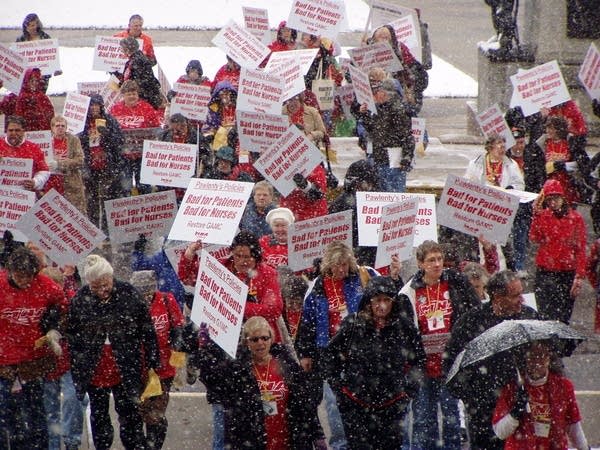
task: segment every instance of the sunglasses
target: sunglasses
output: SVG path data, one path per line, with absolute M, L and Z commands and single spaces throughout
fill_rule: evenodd
M 264 342 L 266 342 L 270 340 L 271 338 L 271 336 L 258 336 L 254 337 L 248 337 L 247 340 L 253 343 L 257 343 L 260 339 L 261 340 Z

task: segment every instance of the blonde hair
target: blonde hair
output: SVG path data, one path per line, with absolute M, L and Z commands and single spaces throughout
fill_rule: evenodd
M 67 121 L 65 117 L 61 115 L 55 115 L 51 120 L 51 127 L 52 127 L 58 122 L 63 122 L 67 125 Z
M 113 269 L 110 263 L 104 258 L 98 255 L 93 254 L 87 256 L 84 261 L 84 279 L 89 283 L 99 279 L 106 276 L 113 276 Z
M 244 341 L 254 332 L 258 330 L 268 330 L 270 336 L 273 337 L 273 331 L 269 323 L 264 317 L 260 316 L 253 316 L 247 320 L 243 326 L 243 339 Z
M 358 266 L 355 257 L 351 248 L 342 241 L 334 241 L 327 245 L 321 264 L 321 273 L 324 275 L 330 275 L 332 270 L 333 266 L 347 262 L 349 265 L 350 272 L 358 272 Z

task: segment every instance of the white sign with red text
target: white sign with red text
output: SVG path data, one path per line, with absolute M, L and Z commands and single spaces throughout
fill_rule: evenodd
M 67 131 L 72 134 L 77 134 L 84 130 L 87 118 L 87 114 L 91 97 L 78 94 L 73 92 L 68 92 L 63 109 L 63 115 L 67 122 Z
M 101 81 L 92 81 L 90 82 L 77 82 L 77 93 L 81 95 L 90 96 L 94 94 L 101 95 L 103 89 L 107 82 Z
M 120 45 L 122 38 L 116 37 L 100 36 L 96 36 L 92 69 L 98 71 L 109 72 L 122 72 L 128 59 L 126 55 L 122 51 Z
M 3 83 L 3 87 L 16 94 L 20 92 L 27 66 L 26 60 L 19 54 L 4 45 L 0 44 L 0 79 Z
M 42 39 L 33 41 L 17 42 L 12 44 L 13 50 L 20 54 L 26 61 L 27 67 L 34 68 L 40 68 L 42 75 L 53 75 L 56 71 L 60 71 L 59 46 L 58 39 Z
M 297 61 L 290 60 L 288 64 L 275 66 L 270 72 L 273 75 L 280 78 L 283 82 L 282 102 L 302 92 L 306 89 L 305 85 L 304 76 L 300 66 Z
M 350 75 L 352 80 L 352 85 L 357 102 L 361 105 L 366 104 L 368 108 L 374 115 L 377 111 L 373 95 L 368 76 L 368 74 L 353 66 L 349 66 Z
M 29 240 L 21 231 L 17 229 L 15 225 L 19 220 L 36 202 L 36 192 L 8 187 L 0 186 L 0 233 L 7 230 L 11 231 L 15 240 L 21 242 L 25 242 Z
M 516 142 L 500 108 L 498 104 L 494 104 L 494 105 L 482 112 L 476 115 L 476 119 L 483 133 L 486 138 L 493 134 L 497 134 L 505 138 L 506 149 L 508 149 L 514 146 Z
M 355 65 L 363 71 L 368 73 L 371 68 L 380 67 L 389 72 L 401 71 L 403 68 L 401 63 L 389 43 L 385 42 L 380 42 L 371 45 L 358 47 L 348 50 L 350 56 Z
M 254 166 L 284 197 L 289 195 L 296 187 L 293 178 L 294 174 L 299 173 L 306 177 L 310 174 L 315 167 L 323 160 L 319 149 L 306 137 L 304 133 L 294 126 L 290 126 L 286 132 L 270 147 L 262 153 L 258 160 L 255 161 Z
M 200 240 L 204 243 L 208 243 L 224 245 L 229 245 L 237 232 L 237 229 L 254 184 L 243 182 L 192 178 L 188 186 L 175 220 L 169 234 L 168 238 L 172 240 L 195 241 Z
M 439 224 L 475 237 L 483 236 L 483 238 L 493 243 L 504 244 L 507 240 L 519 203 L 519 197 L 511 194 L 507 191 L 503 191 L 452 175 L 448 175 L 445 186 L 438 204 L 438 216 Z
M 264 60 L 269 54 L 272 51 L 258 39 L 248 30 L 241 27 L 231 19 L 213 39 L 212 43 L 219 48 L 243 68 L 252 69 L 256 69 Z
M 408 260 L 411 256 L 414 243 L 416 218 L 419 207 L 419 202 L 417 198 L 409 198 L 404 201 L 381 206 L 381 219 L 380 228 L 375 264 L 374 269 L 388 266 L 391 262 L 393 256 L 397 256 L 402 261 Z
M 287 22 L 289 28 L 310 34 L 328 37 L 335 40 L 341 29 L 342 24 L 346 16 L 345 5 L 343 0 L 293 0 L 290 12 Z
M 288 266 L 294 271 L 299 271 L 312 267 L 314 259 L 322 257 L 328 244 L 334 241 L 342 241 L 352 248 L 352 212 L 348 210 L 337 213 L 297 222 L 290 225 L 288 232 Z
M 416 118 L 412 117 L 411 120 L 411 130 L 415 143 L 415 147 L 424 146 L 424 138 L 426 127 L 426 119 L 422 118 Z
M 415 10 L 413 14 L 409 14 L 392 22 L 389 24 L 394 30 L 397 40 L 405 45 L 413 56 L 420 62 L 422 62 L 422 51 L 421 36 L 418 18 Z
M 281 114 L 284 90 L 285 88 L 284 81 L 278 75 L 266 72 L 262 70 L 253 70 L 241 68 L 236 107 L 236 110 L 251 111 L 268 114 L 277 115 Z
M 10 187 L 18 189 L 23 189 L 22 185 L 24 181 L 31 180 L 33 176 L 33 160 L 28 158 L 23 158 L 1 157 L 0 160 L 0 185 L 6 187 Z
M 254 152 L 262 152 L 269 148 L 289 127 L 289 118 L 285 115 L 273 115 L 237 110 L 236 114 L 237 128 L 239 139 L 241 149 Z
M 242 6 L 242 12 L 243 12 L 245 28 L 264 44 L 267 45 L 270 43 L 270 33 L 268 15 L 268 10 L 266 9 Z
M 147 194 L 104 201 L 111 242 L 115 243 L 132 242 L 138 240 L 140 233 L 148 237 L 160 237 L 166 235 L 174 221 L 177 211 L 177 204 L 174 190 L 170 190 Z
M 600 99 L 600 52 L 594 43 L 592 41 L 581 66 L 578 75 L 580 81 L 586 90 L 591 99 Z
M 122 96 L 120 91 L 118 78 L 113 74 L 105 84 L 101 90 L 100 94 L 103 98 L 104 102 L 104 107 L 105 111 L 109 111 L 115 103 L 120 100 Z
M 197 85 L 186 83 L 175 83 L 174 89 L 178 94 L 172 98 L 170 106 L 170 114 L 180 113 L 190 119 L 205 122 L 208 111 L 208 104 L 211 98 L 210 87 Z
M 377 246 L 381 220 L 382 211 L 382 207 L 389 204 L 401 202 L 411 199 L 416 199 L 419 205 L 415 222 L 414 241 L 413 245 L 417 246 L 426 240 L 430 240 L 437 241 L 437 226 L 435 200 L 434 194 L 375 192 L 356 192 L 356 208 L 359 243 L 360 246 Z
M 157 64 L 157 78 L 159 82 L 161 87 L 161 91 L 163 94 L 165 98 L 166 98 L 168 94 L 171 89 L 171 85 L 169 81 L 160 64 L 158 62 Z
M 319 49 L 315 48 L 313 49 L 304 49 L 285 51 L 277 52 L 273 52 L 270 56 L 265 68 L 266 71 L 270 71 L 277 66 L 286 65 L 291 64 L 289 63 L 299 64 L 303 74 L 306 74 L 310 68 Z
M 510 107 L 521 106 L 524 116 L 526 117 L 539 112 L 541 108 L 548 108 L 565 102 L 571 99 L 568 89 L 557 61 L 554 60 L 527 70 L 520 70 L 514 75 L 510 77 L 513 88 L 513 92 L 510 103 Z
M 30 131 L 26 132 L 26 140 L 33 142 L 38 145 L 44 154 L 46 161 L 54 160 L 53 140 L 51 130 L 42 130 L 40 131 Z
M 352 84 L 344 84 L 344 85 L 336 87 L 335 91 L 335 95 L 339 98 L 345 118 L 350 119 L 353 117 L 351 111 L 351 107 L 354 101 L 355 97 L 353 86 Z
M 388 24 L 400 18 L 406 17 L 408 15 L 416 14 L 416 11 L 413 9 L 394 4 L 389 3 L 379 0 L 371 0 L 370 4 L 371 6 L 371 29 L 373 30 L 383 25 Z
M 188 186 L 190 180 L 194 175 L 196 169 L 198 146 L 194 144 L 182 144 L 170 142 L 144 140 L 143 145 L 140 179 L 142 183 L 153 185 L 164 186 L 179 187 L 184 188 Z
M 89 254 L 106 236 L 88 220 L 88 218 L 56 191 L 52 189 L 43 197 L 26 213 L 20 219 L 15 226 L 19 229 L 35 244 L 41 249 L 55 262 L 60 266 L 77 264 L 80 260 Z
M 211 339 L 233 358 L 236 356 L 243 317 L 248 291 L 248 286 L 233 274 L 206 251 L 201 251 L 199 270 L 194 292 L 194 299 L 191 316 L 191 320 L 198 325 L 206 322 Z

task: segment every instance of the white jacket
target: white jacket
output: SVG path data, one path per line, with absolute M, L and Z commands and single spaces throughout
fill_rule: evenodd
M 513 160 L 506 156 L 504 156 L 502 163 L 502 175 L 500 185 L 503 188 L 510 186 L 515 189 L 520 190 L 524 190 L 524 179 L 518 164 Z M 478 181 L 484 184 L 489 184 L 485 172 L 486 152 L 469 162 L 465 175 L 466 178 L 472 181 Z

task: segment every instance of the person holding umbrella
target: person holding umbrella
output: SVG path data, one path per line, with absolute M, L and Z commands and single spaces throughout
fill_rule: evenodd
M 524 385 L 512 382 L 503 388 L 497 402 L 492 421 L 494 431 L 499 438 L 505 440 L 504 450 L 533 450 L 549 448 L 564 450 L 568 448 L 567 436 L 577 450 L 588 450 L 590 447 L 582 429 L 580 412 L 577 403 L 572 382 L 566 378 L 549 370 L 552 353 L 551 341 L 541 340 L 532 342 L 526 353 L 525 376 Z

